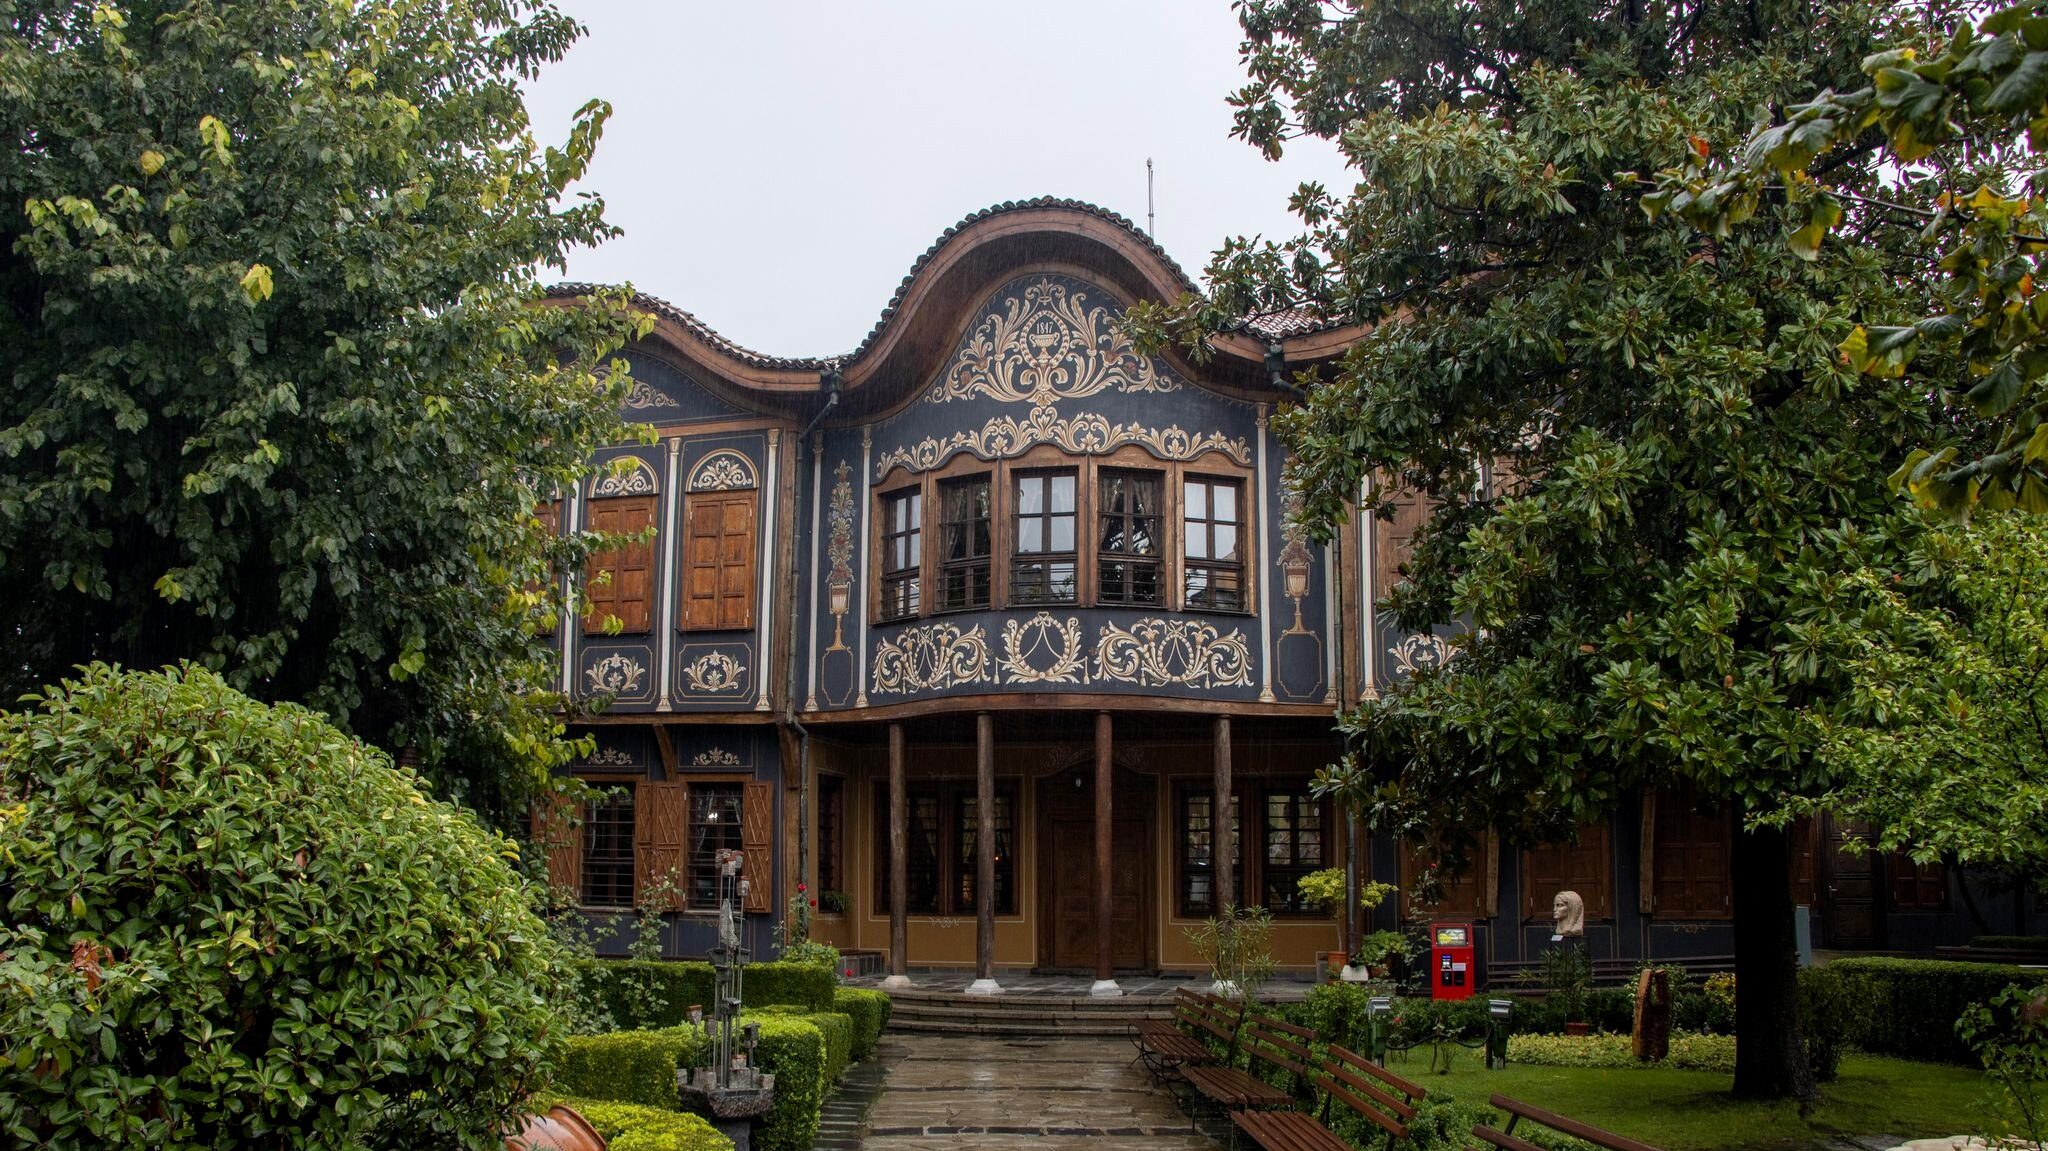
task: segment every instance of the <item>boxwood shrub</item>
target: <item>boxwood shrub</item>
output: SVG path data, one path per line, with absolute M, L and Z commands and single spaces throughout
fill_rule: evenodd
M 1598 1033 L 1581 1036 L 1537 1034 L 1520 1034 L 1509 1037 L 1508 1058 L 1510 1064 L 1582 1068 L 1623 1069 L 1647 1066 L 1634 1059 L 1629 1035 Z M 1653 1066 L 1732 1073 L 1735 1065 L 1735 1039 L 1730 1036 L 1673 1033 L 1667 1058 Z
M 684 1024 L 691 1004 L 710 1009 L 716 984 L 710 963 L 699 961 L 653 961 L 600 959 L 575 962 L 584 992 L 595 997 L 619 1028 L 667 1028 Z M 743 1007 L 792 1004 L 808 1011 L 831 1011 L 837 984 L 832 970 L 811 964 L 764 962 L 746 966 L 741 986 Z
M 428 798 L 416 777 L 302 707 L 260 705 L 197 666 L 128 674 L 98 665 L 0 719 L 0 1146 L 71 1148 L 493 1148 L 523 1107 L 561 1035 L 559 959 L 508 841 L 483 829 L 463 810 Z
M 683 1031 L 628 1031 L 570 1038 L 553 1080 L 554 1088 L 562 1094 L 579 1098 L 625 1102 L 674 1110 L 678 1108 L 677 1071 L 695 1050 L 697 1043 Z
M 754 1016 L 775 1016 L 804 1019 L 818 1028 L 825 1041 L 825 1081 L 828 1087 L 836 1082 L 851 1060 L 854 1024 L 850 1015 L 834 1012 L 809 1012 L 785 1004 L 751 1009 L 747 1014 Z
M 575 1109 L 606 1139 L 609 1151 L 733 1151 L 734 1144 L 707 1120 L 697 1115 L 628 1103 L 570 1097 L 536 1100 L 536 1110 L 544 1110 L 558 1103 Z
M 885 1028 L 892 1009 L 892 1002 L 886 993 L 873 989 L 840 987 L 835 992 L 832 1004 L 833 1011 L 849 1016 L 853 1023 L 853 1035 L 851 1059 L 858 1061 L 871 1057 Z
M 2012 983 L 2038 978 L 2038 973 L 2013 965 L 1891 958 L 1854 958 L 1837 960 L 1821 968 L 1842 981 L 1843 1015 L 1850 1021 L 1848 1039 L 1867 1051 L 1918 1059 L 1929 1059 L 1973 1066 L 1978 1059 L 1956 1034 L 1956 1023 L 1966 1006 L 1987 1001 Z

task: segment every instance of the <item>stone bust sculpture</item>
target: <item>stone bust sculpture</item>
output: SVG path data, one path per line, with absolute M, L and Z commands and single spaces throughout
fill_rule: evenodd
M 1554 926 L 1553 941 L 1584 936 L 1584 903 L 1578 892 L 1560 891 L 1553 899 L 1553 920 Z

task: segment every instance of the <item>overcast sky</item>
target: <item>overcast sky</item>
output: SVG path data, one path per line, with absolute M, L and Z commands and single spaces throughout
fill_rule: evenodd
M 915 258 L 962 216 L 1003 201 L 1047 195 L 1086 199 L 1145 225 L 1147 156 L 1156 162 L 1157 239 L 1193 275 L 1227 234 L 1292 235 L 1286 196 L 1304 178 L 1343 184 L 1333 147 L 1300 144 L 1275 164 L 1231 136 L 1226 94 L 1241 84 L 1237 28 L 1226 0 L 1048 0 L 1011 5 L 934 0 L 750 3 L 727 0 L 557 0 L 589 33 L 530 89 L 529 104 L 542 140 L 559 144 L 577 107 L 596 96 L 615 107 L 586 186 L 602 194 L 622 237 L 573 258 L 569 278 L 632 284 L 687 309 L 735 342 L 774 355 L 825 355 L 851 350 L 868 331 Z

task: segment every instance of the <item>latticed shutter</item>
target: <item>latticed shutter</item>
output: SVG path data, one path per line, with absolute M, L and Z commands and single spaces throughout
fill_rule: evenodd
M 1687 787 L 1668 790 L 1656 798 L 1654 844 L 1651 852 L 1655 913 L 1667 918 L 1725 918 L 1732 915 L 1730 853 L 1732 824 L 1727 813 L 1711 809 L 1702 811 L 1694 789 Z
M 684 782 L 640 783 L 637 788 L 635 812 L 635 841 L 636 889 L 645 901 L 653 891 L 666 889 L 661 905 L 666 910 L 683 911 L 686 883 L 685 860 L 688 803 L 687 786 Z
M 753 599 L 757 554 L 754 527 L 756 494 L 750 491 L 725 495 L 691 494 L 686 501 L 686 532 L 683 546 L 684 628 L 695 630 L 729 630 L 750 628 L 753 623 Z
M 767 913 L 771 911 L 773 859 L 773 785 L 765 782 L 746 782 L 742 802 L 743 848 L 746 860 L 744 873 L 749 882 L 744 910 L 749 913 Z
M 653 542 L 647 539 L 591 556 L 586 584 L 589 608 L 585 621 L 585 633 L 603 633 L 608 616 L 617 616 L 623 633 L 644 633 L 651 630 L 653 614 Z M 597 498 L 590 503 L 589 530 L 622 535 L 642 533 L 654 523 L 655 498 L 651 496 Z
M 1537 922 L 1550 920 L 1554 896 L 1561 890 L 1577 891 L 1583 901 L 1586 920 L 1607 919 L 1611 913 L 1611 860 L 1606 824 L 1581 824 L 1577 841 L 1543 845 L 1524 852 L 1523 914 L 1526 921 Z
M 581 898 L 582 829 L 575 817 L 577 805 L 567 797 L 551 794 L 537 799 L 532 810 L 532 836 L 546 862 L 549 886 L 558 889 L 566 889 Z
M 1892 907 L 1897 910 L 1944 910 L 1947 905 L 1947 886 L 1945 868 L 1940 861 L 1923 864 L 1916 863 L 1906 852 L 1898 851 L 1892 854 L 1888 866 Z
M 1415 536 L 1427 521 L 1432 511 L 1432 504 L 1419 493 L 1403 490 L 1393 494 L 1388 501 L 1393 513 L 1390 518 L 1378 521 L 1379 540 L 1375 553 L 1375 592 L 1377 597 L 1384 597 L 1398 584 L 1405 580 L 1402 568 L 1412 556 Z

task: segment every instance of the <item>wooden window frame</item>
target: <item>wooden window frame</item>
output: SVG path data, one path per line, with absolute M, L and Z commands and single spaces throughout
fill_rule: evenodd
M 924 517 L 929 508 L 923 484 L 911 484 L 877 492 L 878 573 L 875 618 L 879 624 L 919 618 L 929 613 L 930 601 L 924 571 L 927 550 L 924 546 Z M 893 542 L 900 539 L 909 541 L 909 564 L 892 568 Z M 893 515 L 897 503 L 911 500 L 910 512 L 901 530 L 891 530 L 898 525 Z M 908 610 L 891 611 L 892 605 L 907 601 L 893 589 L 905 585 L 909 587 Z
M 1598 840 L 1601 884 L 1596 899 L 1578 887 L 1562 889 L 1578 890 L 1584 903 L 1584 918 L 1587 923 L 1610 921 L 1614 916 L 1613 898 L 1615 859 L 1608 820 L 1596 820 L 1580 825 L 1578 841 L 1566 840 L 1522 851 L 1520 860 L 1521 916 L 1525 923 L 1549 922 L 1552 917 L 1552 902 L 1557 892 L 1552 890 L 1537 891 L 1534 872 L 1534 858 L 1539 851 L 1565 849 L 1582 851 L 1589 832 Z
M 1250 615 L 1252 603 L 1245 556 L 1253 543 L 1248 532 L 1247 485 L 1241 477 L 1188 470 L 1181 473 L 1177 486 L 1181 530 L 1180 569 L 1177 580 L 1182 610 L 1234 615 Z M 1209 573 L 1208 587 L 1215 588 L 1218 573 L 1231 575 L 1236 587 L 1239 602 L 1233 606 L 1193 603 L 1192 576 L 1197 570 Z M 1240 558 L 1234 561 L 1215 559 L 1215 530 L 1218 525 L 1233 527 L 1237 535 L 1236 552 Z M 1221 488 L 1233 491 L 1237 517 L 1231 521 L 1215 518 L 1215 492 Z M 1186 492 L 1192 485 L 1205 488 L 1205 517 L 1191 516 Z M 1189 550 L 1199 527 L 1211 557 L 1195 557 Z
M 1027 467 L 1006 469 L 1010 508 L 1006 563 L 1009 585 L 1006 602 L 1013 607 L 1076 606 L 1083 602 L 1082 467 Z M 1049 590 L 1054 586 L 1050 572 L 1063 563 L 1072 569 L 1072 595 L 1064 599 L 1049 595 L 1029 599 L 1020 594 L 1021 570 L 1027 566 L 1044 568 L 1047 574 L 1042 584 Z M 1040 513 L 1022 512 L 1024 482 L 1036 480 L 1045 482 Z M 1072 480 L 1072 507 L 1066 511 L 1052 510 L 1053 481 L 1062 477 Z M 1064 518 L 1071 521 L 1072 549 L 1056 550 L 1051 547 L 1054 521 Z M 1025 521 L 1037 521 L 1043 548 L 1026 553 L 1021 544 Z
M 755 489 L 727 492 L 688 492 L 682 497 L 679 560 L 681 571 L 681 602 L 677 626 L 682 632 L 741 631 L 753 629 L 759 605 L 755 604 L 761 545 L 759 530 L 759 493 Z M 719 530 L 715 537 L 719 552 L 715 562 L 708 565 L 695 562 L 696 543 L 703 537 L 697 532 L 696 512 L 707 507 L 720 509 L 745 507 L 745 541 L 736 560 L 726 556 L 725 516 L 719 515 Z M 693 594 L 692 573 L 706 567 L 715 572 L 710 619 L 699 616 L 702 599 Z M 742 605 L 737 619 L 727 619 L 725 608 L 729 597 L 723 590 L 728 568 L 738 566 L 742 588 L 737 594 Z
M 1092 566 L 1095 573 L 1095 607 L 1114 609 L 1167 608 L 1177 599 L 1169 590 L 1177 576 L 1170 561 L 1174 550 L 1171 525 L 1177 520 L 1170 495 L 1171 470 L 1116 466 L 1095 468 L 1096 511 L 1091 521 Z M 1130 511 L 1110 512 L 1102 487 L 1113 478 L 1146 479 L 1157 485 L 1157 510 L 1149 515 Z M 1134 591 L 1138 581 L 1136 568 L 1151 567 L 1155 598 L 1142 599 L 1132 595 L 1111 599 L 1107 592 L 1107 567 L 1111 564 L 1131 565 L 1134 571 L 1122 582 Z M 1120 520 L 1122 537 L 1130 538 L 1134 522 L 1154 520 L 1152 536 L 1156 551 L 1149 553 L 1107 549 L 1102 542 L 1110 522 Z
M 1266 901 L 1272 893 L 1268 889 L 1269 871 L 1292 876 L 1298 884 L 1299 877 L 1331 866 L 1333 841 L 1330 802 L 1313 796 L 1306 779 L 1297 784 L 1268 784 L 1258 789 L 1258 892 L 1263 904 L 1275 919 L 1305 919 L 1328 918 L 1327 909 L 1308 905 L 1277 907 Z M 1269 855 L 1273 830 L 1270 824 L 1270 806 L 1273 799 L 1282 796 L 1293 798 L 1296 826 L 1288 830 L 1291 862 L 1281 866 L 1272 865 Z M 1306 822 L 1299 815 L 1305 811 L 1312 812 L 1317 828 L 1317 861 L 1311 865 L 1302 863 L 1300 836 Z M 1298 901 L 1301 897 L 1298 888 L 1289 886 L 1290 898 Z
M 1044 606 L 1081 607 L 1105 610 L 1190 612 L 1245 617 L 1256 616 L 1263 588 L 1257 564 L 1260 502 L 1252 471 L 1212 452 L 1195 461 L 1162 461 L 1141 447 L 1127 446 L 1096 456 L 1074 456 L 1053 445 L 1038 445 L 1009 460 L 989 461 L 967 454 L 921 473 L 899 464 L 869 489 L 873 511 L 867 537 L 874 552 L 869 592 L 870 618 L 878 624 L 894 624 L 946 614 Z M 1075 478 L 1075 597 L 1071 602 L 1018 600 L 1016 593 L 1017 533 L 1018 479 L 1036 473 L 1071 473 Z M 1106 473 L 1141 473 L 1159 482 L 1158 602 L 1124 602 L 1104 599 L 1101 589 L 1101 484 Z M 1186 604 L 1184 485 L 1189 480 L 1235 486 L 1239 496 L 1242 609 L 1222 609 Z M 968 476 L 986 476 L 990 485 L 991 519 L 1003 529 L 991 534 L 991 603 L 967 608 L 941 608 L 936 593 L 942 560 L 932 542 L 942 537 L 942 486 Z M 918 562 L 901 569 L 889 567 L 893 541 L 907 535 L 918 539 Z M 891 531 L 894 503 L 915 494 L 918 514 L 904 531 Z M 916 609 L 892 613 L 896 587 L 915 583 Z
M 915 832 L 914 812 L 920 800 L 932 801 L 936 831 L 933 882 L 934 899 L 928 907 L 920 907 L 915 900 L 907 899 L 908 915 L 925 918 L 955 918 L 975 915 L 977 909 L 970 903 L 962 906 L 960 868 L 973 865 L 960 860 L 964 845 L 960 823 L 965 801 L 975 798 L 976 781 L 970 780 L 909 780 L 906 787 L 906 836 Z M 1007 908 L 999 904 L 994 914 L 1004 917 L 1017 917 L 1022 904 L 1017 847 L 1024 819 L 1020 788 L 1015 780 L 1002 779 L 994 782 L 998 800 L 1007 799 L 1012 816 L 1012 852 L 997 864 L 998 872 L 1009 871 L 1007 885 L 999 879 L 996 890 L 1008 892 L 1011 902 Z M 874 905 L 881 915 L 889 914 L 889 807 L 886 781 L 878 780 L 873 783 L 874 815 Z M 916 885 L 907 874 L 906 897 Z
M 818 775 L 818 843 L 817 888 L 821 897 L 826 891 L 845 895 L 845 837 L 846 821 L 845 802 L 847 787 L 847 777 L 821 771 Z
M 1709 921 L 1732 921 L 1732 873 L 1733 821 L 1725 810 L 1702 810 L 1695 790 L 1689 787 L 1662 789 L 1649 795 L 1651 835 L 1640 880 L 1650 893 L 1648 913 L 1662 920 Z M 1706 861 L 1718 847 L 1719 865 Z
M 626 825 L 625 852 L 622 858 L 614 858 L 609 861 L 614 867 L 623 862 L 629 899 L 622 905 L 593 902 L 590 897 L 593 838 L 590 831 L 596 824 L 594 809 L 599 801 L 587 801 L 583 806 L 577 846 L 579 869 L 576 897 L 579 908 L 589 911 L 605 913 L 629 913 L 635 910 L 640 892 L 637 853 L 639 834 L 638 786 L 646 780 L 639 775 L 579 775 L 581 782 L 603 790 L 622 788 L 626 789 L 628 818 Z
M 939 545 L 933 589 L 937 592 L 931 613 L 936 614 L 990 610 L 996 602 L 994 591 L 995 562 L 999 547 L 995 501 L 996 471 L 985 470 L 939 479 L 934 486 L 937 538 Z M 986 515 L 956 519 L 952 517 L 951 499 L 954 493 L 978 487 L 984 490 Z M 968 534 L 968 554 L 961 559 L 950 556 L 951 536 L 957 530 Z M 966 600 L 957 604 L 948 601 L 955 576 L 965 579 L 969 592 Z M 987 542 L 987 549 L 977 554 L 972 551 L 974 526 L 980 524 Z M 980 599 L 974 599 L 975 574 L 979 573 Z
M 648 531 L 656 527 L 661 504 L 657 495 L 599 496 L 587 502 L 584 517 L 586 531 L 602 531 L 619 535 L 638 535 L 644 538 L 589 555 L 583 581 L 586 608 L 583 619 L 583 634 L 589 636 L 650 634 L 655 628 L 654 538 Z M 598 527 L 599 518 L 635 510 L 644 512 L 644 520 L 636 526 Z M 639 595 L 628 598 L 625 587 L 626 573 L 637 568 L 645 580 Z M 616 634 L 608 626 L 613 618 L 621 623 Z
M 1173 909 L 1178 918 L 1191 920 L 1208 918 L 1219 912 L 1215 905 L 1214 862 L 1216 850 L 1215 837 L 1214 787 L 1196 782 L 1184 781 L 1175 784 L 1173 791 L 1173 854 L 1174 886 Z M 1233 872 L 1235 905 L 1242 907 L 1246 876 L 1243 826 L 1245 806 L 1242 789 L 1233 789 L 1232 804 L 1234 847 Z M 1200 799 L 1210 802 L 1210 862 L 1196 865 L 1191 859 L 1190 816 L 1191 800 Z M 1199 872 L 1210 875 L 1211 898 L 1208 906 L 1198 907 L 1189 901 L 1190 878 Z

